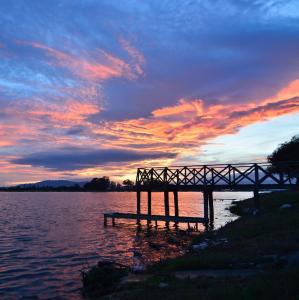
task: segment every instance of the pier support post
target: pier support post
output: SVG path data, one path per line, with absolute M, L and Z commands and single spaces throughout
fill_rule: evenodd
M 209 190 L 208 193 L 209 210 L 209 219 L 210 223 L 213 223 L 214 221 L 214 209 L 213 190 Z
M 151 204 L 152 198 L 151 191 L 148 191 L 148 215 L 151 215 Z
M 104 213 L 104 225 L 106 228 L 107 224 L 107 217 Z
M 164 191 L 164 202 L 165 212 L 165 216 L 167 216 L 168 218 L 169 214 L 169 193 L 168 191 Z
M 140 222 L 140 219 L 138 218 L 141 212 L 141 192 L 139 191 L 137 191 L 137 196 L 136 194 L 137 198 L 137 224 L 141 223 Z
M 174 205 L 175 213 L 175 217 L 178 217 L 179 216 L 179 212 L 178 199 L 178 191 L 174 191 L 173 193 L 174 197 Z
M 208 216 L 209 208 L 208 210 L 209 198 L 208 191 L 205 189 L 203 192 L 204 209 L 204 218 L 207 224 L 209 220 L 209 214 Z
M 169 193 L 168 191 L 164 191 L 164 200 L 165 216 L 168 217 L 169 217 Z M 169 221 L 166 221 L 166 225 L 168 228 L 169 224 Z

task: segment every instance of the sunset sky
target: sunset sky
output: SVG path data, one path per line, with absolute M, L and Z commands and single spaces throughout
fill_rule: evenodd
M 145 166 L 262 161 L 280 143 L 299 133 L 299 1 L 225 0 L 218 1 L 146 0 L 105 0 L 0 1 L 0 186 L 51 179 L 87 179 L 107 175 L 117 181 L 135 177 L 136 167 Z

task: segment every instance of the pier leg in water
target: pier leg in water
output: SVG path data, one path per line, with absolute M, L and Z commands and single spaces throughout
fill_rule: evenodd
M 213 224 L 214 222 L 214 207 L 213 194 L 213 190 L 209 190 L 208 192 L 209 206 L 209 220 L 210 224 Z
M 140 215 L 141 211 L 141 192 L 139 191 L 137 191 L 137 224 L 139 225 L 140 223 L 140 219 L 138 217 Z
M 209 224 L 209 214 L 208 216 L 209 210 L 209 198 L 208 191 L 206 190 L 204 190 L 203 193 L 204 210 L 205 227 L 207 228 Z
M 165 216 L 168 217 L 169 217 L 169 193 L 168 191 L 164 191 L 164 200 Z M 169 222 L 167 220 L 166 225 L 167 228 L 169 226 Z
M 151 215 L 151 208 L 152 196 L 151 191 L 148 191 L 148 215 Z M 149 219 L 147 222 L 148 226 L 151 222 Z
M 115 226 L 115 218 L 112 218 L 112 225 Z
M 179 213 L 178 198 L 178 191 L 174 191 L 173 193 L 174 197 L 174 205 L 175 213 L 175 217 L 179 217 Z M 178 224 L 178 222 L 175 222 L 175 226 L 179 225 Z

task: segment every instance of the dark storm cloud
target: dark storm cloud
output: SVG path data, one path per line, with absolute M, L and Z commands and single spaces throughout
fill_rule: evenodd
M 112 149 L 108 150 L 93 150 L 78 148 L 67 147 L 67 148 L 46 151 L 30 154 L 17 159 L 11 160 L 12 163 L 19 164 L 30 165 L 36 167 L 43 167 L 58 171 L 77 170 L 94 167 L 107 164 L 108 163 L 120 163 L 150 159 L 167 158 L 173 158 L 177 155 L 173 153 L 153 152 L 144 152 L 140 151 L 138 152 L 130 150 Z

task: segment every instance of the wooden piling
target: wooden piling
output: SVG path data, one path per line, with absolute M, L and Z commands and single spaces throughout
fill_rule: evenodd
M 151 199 L 152 201 L 151 191 L 148 191 L 148 215 L 151 215 Z
M 140 223 L 140 219 L 138 217 L 140 215 L 141 211 L 141 192 L 139 191 L 137 191 L 137 225 L 138 224 Z
M 165 216 L 169 217 L 167 216 L 169 216 L 169 193 L 168 191 L 164 191 L 164 200 Z
M 115 218 L 112 218 L 112 225 L 115 226 Z
M 213 190 L 209 190 L 208 193 L 209 209 L 209 220 L 212 224 L 214 221 L 214 205 L 213 194 Z
M 164 191 L 164 200 L 165 216 L 168 217 L 169 217 L 169 193 L 168 191 Z M 169 221 L 166 221 L 165 224 L 167 228 L 169 225 Z
M 204 218 L 206 221 L 207 223 L 209 220 L 209 214 L 208 216 L 209 211 L 207 210 L 209 210 L 208 205 L 209 207 L 209 197 L 208 192 L 209 191 L 205 190 L 203 192 L 204 209 Z
M 104 225 L 106 228 L 107 224 L 107 217 L 108 216 L 104 215 Z
M 175 216 L 177 217 L 179 216 L 179 212 L 178 199 L 178 191 L 174 191 L 173 193 L 174 197 L 174 202 Z

